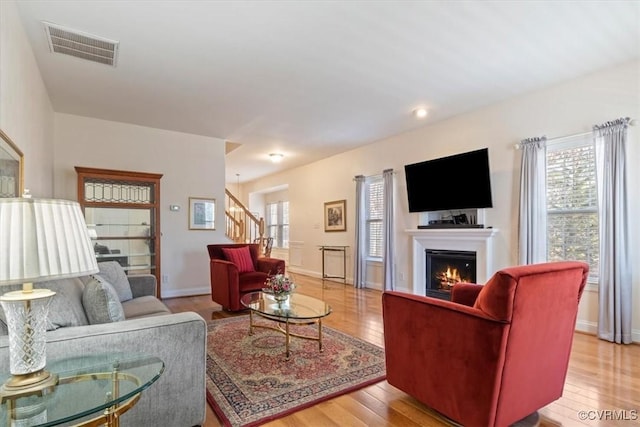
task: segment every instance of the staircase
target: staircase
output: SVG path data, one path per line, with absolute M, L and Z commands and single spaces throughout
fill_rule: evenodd
M 260 243 L 261 252 L 266 256 L 270 255 L 263 252 L 267 245 L 267 239 L 265 235 L 265 223 L 262 217 L 258 218 L 254 215 L 227 189 L 225 189 L 225 233 L 228 238 L 237 243 Z

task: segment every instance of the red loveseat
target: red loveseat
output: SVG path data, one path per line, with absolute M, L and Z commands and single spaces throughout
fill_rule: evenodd
M 452 291 L 452 301 L 389 291 L 383 293 L 383 314 L 387 381 L 431 408 L 466 427 L 508 426 L 528 416 L 562 396 L 573 338 L 579 301 L 586 282 L 589 265 L 579 262 L 557 262 L 507 268 L 499 271 L 484 286 L 473 284 L 456 284 Z
M 285 274 L 285 264 L 284 260 L 273 258 L 259 257 L 259 244 L 212 244 L 207 246 L 210 258 L 210 274 L 211 296 L 213 301 L 219 303 L 227 311 L 238 311 L 244 309 L 239 299 L 246 293 L 261 290 L 268 276 L 280 273 Z M 248 255 L 244 252 L 248 250 Z

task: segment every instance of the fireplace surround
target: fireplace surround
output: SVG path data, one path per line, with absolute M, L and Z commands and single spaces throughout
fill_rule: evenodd
M 494 271 L 492 241 L 499 229 L 491 228 L 459 229 L 410 229 L 404 231 L 411 237 L 412 247 L 412 292 L 417 295 L 426 295 L 426 269 L 427 269 L 425 253 L 426 249 L 435 250 L 467 251 L 476 253 L 476 283 L 485 283 Z

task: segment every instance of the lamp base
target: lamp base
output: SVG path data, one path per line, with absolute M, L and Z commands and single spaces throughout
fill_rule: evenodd
M 59 376 L 43 369 L 36 372 L 20 375 L 12 375 L 0 388 L 0 405 L 7 399 L 18 399 L 16 398 L 32 395 L 44 395 L 54 390 L 58 383 Z
M 23 291 L 12 291 L 0 296 L 0 303 L 4 310 L 7 321 L 9 340 L 9 357 L 11 377 L 0 388 L 0 403 L 7 399 L 14 399 L 24 396 L 45 394 L 58 383 L 58 377 L 45 370 L 46 364 L 46 331 L 47 313 L 52 297 L 56 293 L 46 289 L 32 289 L 32 284 L 24 284 Z

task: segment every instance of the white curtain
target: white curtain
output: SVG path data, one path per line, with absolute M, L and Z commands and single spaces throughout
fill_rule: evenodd
M 520 144 L 522 155 L 520 179 L 519 228 L 519 263 L 523 265 L 543 262 L 547 260 L 546 178 L 546 136 L 524 139 Z
M 362 174 L 354 177 L 356 184 L 356 204 L 355 211 L 356 217 L 355 238 L 354 261 L 355 259 L 354 272 L 354 288 L 364 288 L 366 283 L 366 260 L 365 223 L 366 219 L 365 214 L 365 193 L 364 189 L 365 185 L 365 178 Z
M 383 261 L 384 290 L 395 290 L 394 245 L 394 194 L 393 190 L 394 184 L 394 173 L 392 169 L 388 169 L 383 171 Z
M 626 143 L 629 118 L 623 118 L 593 127 L 596 151 L 597 177 L 598 186 L 600 255 L 599 272 L 599 312 L 598 337 L 612 342 L 628 344 L 632 342 L 632 285 L 629 255 L 629 246 L 626 173 Z

